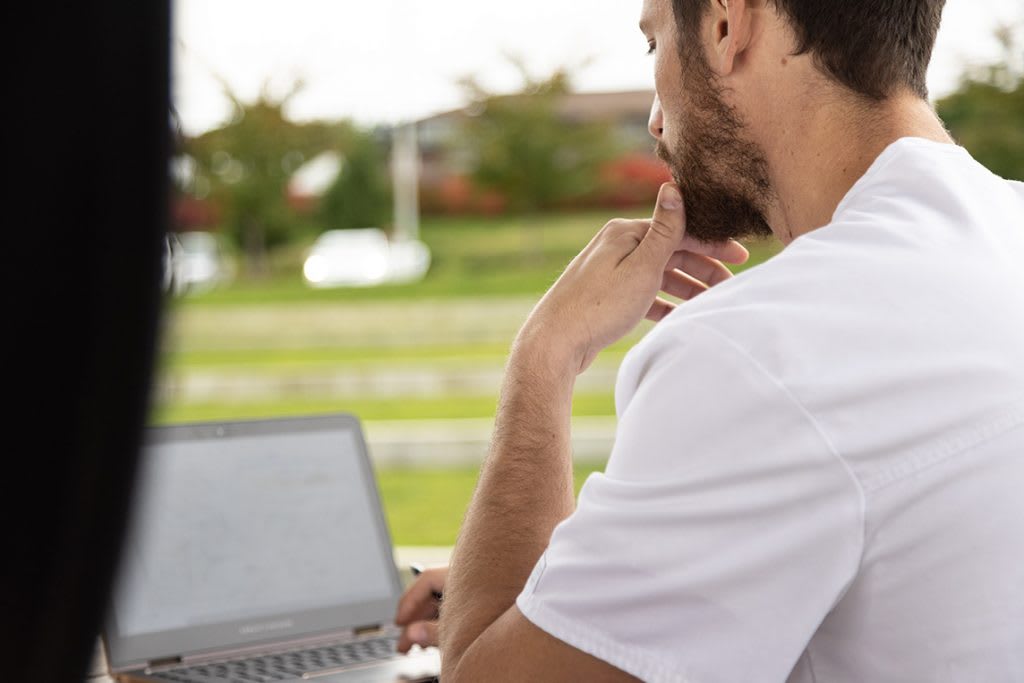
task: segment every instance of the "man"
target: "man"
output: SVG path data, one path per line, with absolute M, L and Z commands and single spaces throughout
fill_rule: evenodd
M 429 571 L 408 589 L 396 619 L 409 626 L 404 644 L 433 642 L 431 589 L 445 589 L 439 632 L 445 681 L 1023 681 L 1024 669 L 1024 186 L 993 176 L 952 141 L 926 100 L 925 77 L 943 0 L 846 0 L 824 5 L 818 0 L 645 0 L 640 27 L 655 54 L 656 91 L 650 129 L 677 182 L 663 187 L 652 220 L 613 220 L 602 229 L 537 305 L 512 346 L 490 452 L 447 570 Z M 618 432 L 605 473 L 591 476 L 574 504 L 570 463 L 570 411 L 574 377 L 605 347 L 646 317 L 660 322 L 624 360 L 616 388 Z M 785 245 L 781 254 L 733 279 L 720 261 L 741 262 L 746 254 L 732 239 L 772 233 Z

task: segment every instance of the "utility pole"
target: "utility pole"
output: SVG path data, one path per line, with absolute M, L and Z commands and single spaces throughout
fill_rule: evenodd
M 419 239 L 419 201 L 418 192 L 420 160 L 415 121 L 396 125 L 393 129 L 391 168 L 394 192 L 395 237 L 399 241 L 413 241 Z

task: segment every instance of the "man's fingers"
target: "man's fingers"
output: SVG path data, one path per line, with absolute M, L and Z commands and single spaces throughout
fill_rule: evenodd
M 438 642 L 438 625 L 436 621 L 419 621 L 411 624 L 404 628 L 400 635 L 397 646 L 397 650 L 402 653 L 407 653 L 414 644 L 423 647 L 437 646 Z
M 726 263 L 743 264 L 749 259 L 749 251 L 741 244 L 735 240 L 728 240 L 724 242 L 702 242 L 691 236 L 686 235 L 677 249 L 704 255 Z
M 684 250 L 705 255 L 726 263 L 739 264 L 745 263 L 749 257 L 749 251 L 735 239 L 715 243 L 703 242 L 685 235 L 686 222 L 684 200 L 677 186 L 672 183 L 666 183 L 661 186 L 654 212 L 638 250 L 645 251 L 648 257 L 659 260 L 669 251 Z
M 749 251 L 741 244 L 733 239 L 722 243 L 704 244 L 702 250 L 692 249 L 690 251 L 697 251 L 720 261 L 739 265 L 745 263 L 749 258 Z
M 407 587 L 399 602 L 396 613 L 395 622 L 400 625 L 410 624 L 414 621 L 419 620 L 436 618 L 438 606 L 434 593 L 443 591 L 444 583 L 447 573 L 447 568 L 440 567 L 425 570 L 418 578 Z
M 680 271 L 674 270 L 666 271 L 663 277 L 661 290 L 670 295 L 683 300 L 687 300 L 691 299 L 707 290 L 709 287 L 702 282 Z
M 668 270 L 663 276 L 662 291 L 681 300 L 688 300 L 693 298 L 708 289 L 707 285 L 697 279 L 677 270 Z M 676 308 L 676 304 L 659 297 L 655 299 L 644 317 L 654 322 L 659 322 Z
M 647 232 L 637 250 L 649 259 L 663 263 L 680 247 L 685 230 L 685 220 L 682 195 L 673 183 L 664 183 L 660 190 L 655 210 Z
M 732 272 L 719 261 L 710 257 L 685 251 L 680 251 L 673 254 L 666 266 L 666 270 L 680 270 L 690 275 L 709 286 L 713 286 L 732 277 Z
M 654 322 L 659 322 L 666 316 L 674 310 L 676 306 L 672 303 L 657 297 L 645 316 L 645 318 Z
M 436 618 L 438 613 L 438 602 L 430 588 L 424 588 L 422 584 L 413 584 L 401 598 L 395 619 L 395 624 L 404 625 L 419 620 Z

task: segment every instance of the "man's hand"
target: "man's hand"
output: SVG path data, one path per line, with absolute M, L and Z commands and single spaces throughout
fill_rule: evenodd
M 658 322 L 674 308 L 674 304 L 657 296 L 662 291 L 678 299 L 688 300 L 733 275 L 721 262 L 744 263 L 750 254 L 736 241 L 719 244 L 707 244 L 685 236 L 685 215 L 682 197 L 674 184 L 667 183 L 662 186 L 652 220 L 617 219 L 609 222 L 571 263 L 534 309 L 517 339 L 519 346 L 526 343 L 558 362 L 569 362 L 577 373 L 586 369 L 600 351 L 626 334 L 645 317 Z
M 445 566 L 425 570 L 406 588 L 399 602 L 394 623 L 403 627 L 397 648 L 399 652 L 406 653 L 414 645 L 425 647 L 438 645 L 438 634 L 439 602 L 435 595 L 442 594 L 449 569 Z

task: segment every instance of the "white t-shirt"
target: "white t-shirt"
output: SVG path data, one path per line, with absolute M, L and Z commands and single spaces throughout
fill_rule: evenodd
M 778 255 L 679 307 L 628 353 L 615 389 L 619 431 L 606 470 L 585 482 L 575 513 L 558 527 L 517 602 L 525 616 L 545 631 L 646 681 L 908 683 L 1024 681 L 1024 186 L 995 177 L 960 147 L 905 137 L 887 148 L 839 205 L 830 224 L 796 239 Z

